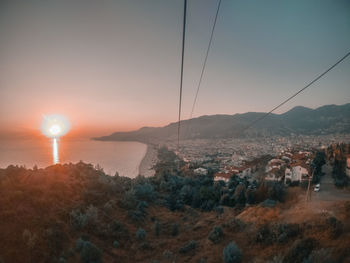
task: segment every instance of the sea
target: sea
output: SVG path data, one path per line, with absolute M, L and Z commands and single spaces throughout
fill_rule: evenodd
M 147 145 L 137 142 L 121 142 L 97 141 L 89 139 L 72 139 L 66 140 L 62 138 L 58 140 L 58 155 L 59 163 L 76 163 L 80 161 L 86 162 L 102 168 L 108 175 L 114 175 L 117 171 L 119 175 L 133 178 L 139 174 L 139 166 L 147 151 Z M 43 139 L 22 139 L 0 140 L 0 168 L 5 168 L 10 165 L 21 165 L 31 169 L 35 164 L 38 168 L 42 168 L 53 165 L 53 143 L 51 138 Z

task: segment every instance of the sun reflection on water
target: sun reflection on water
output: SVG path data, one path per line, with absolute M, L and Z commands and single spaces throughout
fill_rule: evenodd
M 53 152 L 53 162 L 54 164 L 58 164 L 59 162 L 58 144 L 58 140 L 57 138 L 53 138 L 52 146 Z

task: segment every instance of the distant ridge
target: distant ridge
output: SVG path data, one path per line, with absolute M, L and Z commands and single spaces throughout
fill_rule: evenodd
M 241 114 L 227 115 L 220 114 L 214 115 L 206 115 L 196 118 L 181 121 L 182 128 L 181 139 L 204 139 L 241 137 L 283 135 L 285 136 L 293 134 L 314 135 L 341 133 L 350 133 L 350 103 L 342 105 L 327 105 L 314 109 L 298 106 L 282 114 L 272 114 L 246 131 L 242 132 L 251 122 L 259 118 L 265 114 L 260 112 L 249 112 Z M 116 132 L 108 136 L 98 137 L 92 139 L 106 141 L 129 141 L 152 142 L 160 140 L 176 140 L 177 122 L 175 122 L 163 127 L 144 127 L 138 130 L 127 132 Z

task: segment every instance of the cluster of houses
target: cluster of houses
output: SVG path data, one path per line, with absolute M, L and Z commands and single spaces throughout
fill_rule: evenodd
M 311 173 L 310 165 L 314 156 L 312 152 L 304 151 L 286 151 L 268 161 L 264 169 L 263 174 L 265 181 L 283 181 L 287 185 L 299 183 L 310 179 Z M 247 162 L 238 167 L 234 166 L 228 166 L 224 169 L 214 174 L 214 180 L 222 180 L 227 182 L 232 175 L 236 175 L 242 178 L 246 177 L 251 181 L 256 179 L 262 175 L 258 173 L 259 161 Z M 205 169 L 199 168 L 193 171 L 198 174 L 203 174 Z M 350 159 L 348 165 L 350 168 Z
M 265 180 L 270 181 L 280 181 L 284 180 L 284 183 L 288 185 L 295 183 L 299 183 L 306 180 L 309 180 L 311 175 L 310 166 L 313 157 L 311 152 L 301 151 L 296 152 L 284 152 L 278 157 L 269 161 L 266 167 L 266 175 Z

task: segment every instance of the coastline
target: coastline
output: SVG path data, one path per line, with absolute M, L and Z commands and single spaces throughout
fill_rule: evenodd
M 156 163 L 158 159 L 157 156 L 157 148 L 153 145 L 147 144 L 146 143 L 147 147 L 146 153 L 139 166 L 139 175 L 141 175 L 145 177 L 150 177 L 154 175 L 156 173 L 155 172 L 152 168 Z

